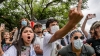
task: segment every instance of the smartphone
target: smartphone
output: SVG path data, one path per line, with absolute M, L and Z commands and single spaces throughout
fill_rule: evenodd
M 3 23 L 1 23 L 1 27 L 4 28 L 5 28 L 5 24 Z
M 88 18 L 91 19 L 96 17 L 96 14 L 88 14 Z

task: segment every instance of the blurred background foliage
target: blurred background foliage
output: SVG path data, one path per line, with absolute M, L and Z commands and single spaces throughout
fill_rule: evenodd
M 20 22 L 21 18 L 25 17 L 29 19 L 30 21 L 31 19 L 35 21 L 48 19 L 48 18 L 52 17 L 60 21 L 59 22 L 60 27 L 64 26 L 68 21 L 68 13 L 70 8 L 73 7 L 77 6 L 78 0 L 0 0 L 0 23 L 5 23 L 6 26 L 9 30 L 13 28 L 14 27 L 18 26 L 19 24 L 19 20 Z M 83 0 L 82 9 L 84 9 L 88 8 L 87 4 L 87 0 Z

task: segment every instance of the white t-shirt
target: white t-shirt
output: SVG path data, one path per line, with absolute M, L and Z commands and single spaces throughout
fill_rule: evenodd
M 15 47 L 16 46 L 12 46 L 2 55 L 5 56 L 17 56 L 17 51 Z M 30 56 L 36 56 L 36 54 L 34 50 L 33 45 L 30 45 L 31 49 L 30 50 Z
M 43 49 L 43 44 L 44 36 L 42 34 L 42 37 L 39 37 L 37 34 L 34 42 L 34 46 L 35 44 L 39 44 L 40 45 L 40 49 L 44 50 Z
M 43 56 L 52 56 L 53 52 L 53 50 L 55 47 L 55 45 L 57 42 L 48 43 L 53 35 L 52 35 L 48 33 L 46 33 L 44 37 L 43 46 Z

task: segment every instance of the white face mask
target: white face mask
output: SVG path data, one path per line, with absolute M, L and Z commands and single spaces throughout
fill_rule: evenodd
M 49 32 L 43 32 L 44 35 Z
M 59 26 L 57 25 L 55 25 L 51 27 L 51 33 L 53 33 L 53 34 L 57 31 L 59 30 Z
M 83 45 L 83 40 L 79 39 L 75 40 L 74 41 L 74 47 L 77 49 L 81 49 L 81 48 Z

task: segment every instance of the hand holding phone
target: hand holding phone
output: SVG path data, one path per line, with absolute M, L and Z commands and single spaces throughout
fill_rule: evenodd
M 88 14 L 87 17 L 89 19 L 95 18 L 96 16 L 96 14 Z
M 5 28 L 5 24 L 3 23 L 1 23 L 1 27 L 4 28 Z
M 1 31 L 3 32 L 5 28 L 5 24 L 3 23 L 1 23 L 0 30 Z

